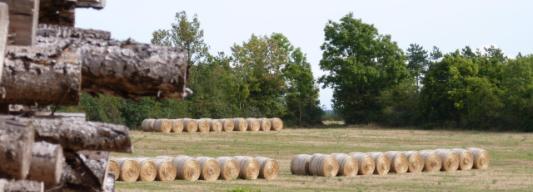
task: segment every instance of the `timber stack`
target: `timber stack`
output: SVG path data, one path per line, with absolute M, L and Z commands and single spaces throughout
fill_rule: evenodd
M 84 117 L 72 116 L 66 114 L 58 115 L 33 112 L 20 113 L 10 110 L 15 105 L 31 106 L 31 109 L 63 105 L 78 105 L 81 92 L 112 95 L 133 99 L 145 96 L 164 98 L 181 99 L 186 96 L 187 64 L 187 57 L 182 49 L 156 46 L 128 40 L 124 41 L 113 40 L 110 33 L 105 31 L 74 28 L 76 8 L 88 8 L 101 9 L 105 7 L 105 0 L 0 0 L 0 170 L 0 191 L 113 191 L 115 179 L 113 174 L 108 173 L 109 152 L 131 153 L 133 149 L 126 126 L 86 121 Z

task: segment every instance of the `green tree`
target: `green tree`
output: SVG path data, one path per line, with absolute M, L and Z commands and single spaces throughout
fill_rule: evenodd
M 241 101 L 240 105 L 244 111 L 253 116 L 282 116 L 286 114 L 287 110 L 283 95 L 287 89 L 284 82 L 282 70 L 289 61 L 290 53 L 293 48 L 287 38 L 281 34 L 275 33 L 270 36 L 259 37 L 253 34 L 250 40 L 240 45 L 233 45 L 232 50 L 234 59 L 233 63 L 238 73 L 238 79 L 244 84 L 242 90 L 248 97 Z
M 533 55 L 527 56 L 519 56 L 515 59 L 510 61 L 508 65 L 506 65 L 502 73 L 505 78 L 503 80 L 503 86 L 505 91 L 503 99 L 505 104 L 504 111 L 504 120 L 505 127 L 511 127 L 526 131 L 533 131 Z
M 197 14 L 190 20 L 187 15 L 188 14 L 184 11 L 176 13 L 175 17 L 176 21 L 171 25 L 171 29 L 163 29 L 157 30 L 152 34 L 152 38 L 151 42 L 154 44 L 175 47 L 183 48 L 187 53 L 188 59 L 188 63 L 192 65 L 205 58 L 208 50 L 208 48 L 203 38 L 204 32 L 201 27 Z
M 417 44 L 410 44 L 408 49 L 407 50 L 407 59 L 408 63 L 407 67 L 409 70 L 411 74 L 411 76 L 415 78 L 416 85 L 418 89 L 421 88 L 420 83 L 425 72 L 429 64 L 428 55 L 427 51 L 425 51 L 423 47 Z
M 320 63 L 320 67 L 328 73 L 321 77 L 320 81 L 326 87 L 332 87 L 334 91 L 334 107 L 336 111 L 340 112 L 348 123 L 363 122 L 368 122 L 378 120 L 383 108 L 379 101 L 379 96 L 381 92 L 399 84 L 410 77 L 405 64 L 405 59 L 402 50 L 392 41 L 390 36 L 379 34 L 377 29 L 373 25 L 365 24 L 361 20 L 353 18 L 353 14 L 348 14 L 338 22 L 329 21 L 325 28 L 325 42 L 321 47 L 323 51 L 323 57 Z
M 319 106 L 319 91 L 314 79 L 310 64 L 307 61 L 305 54 L 298 48 L 291 53 L 290 61 L 283 70 L 283 74 L 285 78 L 287 89 L 285 96 L 286 104 L 287 102 L 288 113 L 285 117 L 286 121 L 293 122 L 300 126 L 319 124 L 321 120 L 322 113 L 323 113 Z

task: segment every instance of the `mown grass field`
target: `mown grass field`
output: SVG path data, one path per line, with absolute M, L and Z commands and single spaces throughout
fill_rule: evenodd
M 202 181 L 192 182 L 181 181 L 165 182 L 145 182 L 129 183 L 117 182 L 117 191 L 229 191 L 240 188 L 252 191 L 466 191 L 533 191 L 533 134 L 519 133 L 504 133 L 461 131 L 434 131 L 390 129 L 382 129 L 373 127 L 361 126 L 360 127 L 317 129 L 286 129 L 281 132 L 246 132 L 199 134 L 171 134 L 147 133 L 132 131 L 131 136 L 134 143 L 134 154 L 113 154 L 114 157 L 125 156 L 142 156 L 175 155 L 184 154 L 192 156 L 231 156 L 235 155 L 266 156 L 279 160 L 281 164 L 281 173 L 279 179 L 272 181 L 261 180 L 249 181 L 243 180 L 207 182 Z M 290 160 L 293 155 L 301 153 L 314 153 L 387 151 L 392 150 L 414 150 L 459 147 L 469 147 L 470 145 L 489 149 L 492 159 L 489 170 L 483 171 L 474 170 L 465 172 L 408 174 L 381 176 L 359 176 L 352 178 L 328 178 L 305 176 L 294 176 L 290 174 Z

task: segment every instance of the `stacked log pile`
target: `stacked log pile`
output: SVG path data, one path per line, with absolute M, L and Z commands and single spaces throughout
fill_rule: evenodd
M 74 28 L 75 8 L 91 8 L 100 9 L 105 6 L 105 0 L 0 0 L 0 163 L 0 191 L 113 191 L 115 178 L 113 169 L 109 169 L 109 152 L 131 153 L 133 149 L 128 132 L 128 128 L 124 126 L 87 121 L 83 118 L 66 115 L 58 116 L 52 112 L 46 115 L 35 112 L 21 114 L 9 110 L 14 104 L 31 105 L 30 109 L 44 107 L 50 105 L 78 105 L 80 92 L 100 93 L 130 98 L 145 96 L 180 99 L 184 97 L 187 70 L 186 55 L 182 49 L 155 46 L 136 42 L 132 40 L 121 41 L 113 40 L 109 32 Z M 143 178 L 151 178 L 149 174 Z
M 279 118 L 237 118 L 215 119 L 204 118 L 200 119 L 192 119 L 187 118 L 183 119 L 145 119 L 141 124 L 142 131 L 149 132 L 174 133 L 178 134 L 183 132 L 190 133 L 201 132 L 199 133 L 218 132 L 231 132 L 236 131 L 243 132 L 247 131 L 254 132 L 261 131 L 265 132 L 272 131 L 281 131 L 283 128 L 283 121 Z
M 480 148 L 470 148 L 466 149 L 457 148 L 453 149 L 442 149 L 414 151 L 405 151 L 373 152 L 367 153 L 355 152 L 347 154 L 342 153 L 326 154 L 316 154 L 310 155 L 306 154 L 302 154 L 294 156 L 291 161 L 291 173 L 294 175 L 307 175 L 329 177 L 341 176 L 348 177 L 353 177 L 357 175 L 386 175 L 390 173 L 399 174 L 444 171 L 442 172 L 465 171 L 475 169 L 483 170 L 488 168 L 490 159 L 488 152 Z
M 192 157 L 180 155 L 174 157 L 166 156 L 162 156 L 151 158 L 143 157 L 121 158 L 112 159 L 108 165 L 110 172 L 114 175 L 117 180 L 125 182 L 148 181 L 166 181 L 179 180 L 194 181 L 201 180 L 209 182 L 219 180 L 224 180 L 226 181 L 239 179 L 248 180 L 254 180 L 258 179 L 273 180 L 277 178 L 279 174 L 279 161 L 266 157 L 237 156 L 233 157 L 226 156 L 214 158 L 208 157 Z

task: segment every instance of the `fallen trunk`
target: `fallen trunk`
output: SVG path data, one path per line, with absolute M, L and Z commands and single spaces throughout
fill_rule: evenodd
M 131 40 L 123 41 L 110 40 L 110 33 L 103 31 L 78 29 L 74 28 L 45 25 L 40 25 L 37 40 L 37 45 L 33 47 L 24 47 L 8 46 L 6 50 L 5 67 L 2 73 L 2 81 L 0 85 L 5 91 L 0 103 L 8 104 L 73 105 L 78 103 L 80 90 L 94 94 L 101 93 L 128 98 L 138 98 L 144 96 L 153 96 L 160 98 L 182 99 L 185 95 L 185 84 L 187 76 L 187 61 L 185 52 L 181 49 L 164 47 L 138 43 Z
M 42 181 L 48 187 L 53 186 L 59 184 L 63 172 L 63 168 L 65 160 L 61 146 L 44 142 L 38 142 L 33 144 L 32 153 L 31 165 L 30 172 L 28 178 L 32 180 L 38 181 Z
M 38 45 L 48 45 L 60 42 L 67 41 L 71 43 L 70 48 L 79 50 L 82 63 L 83 82 L 82 85 L 84 90 L 93 93 L 106 93 L 129 98 L 136 98 L 140 96 L 156 96 L 160 98 L 182 98 L 185 91 L 185 83 L 187 76 L 187 55 L 183 49 L 164 47 L 147 44 L 138 43 L 131 40 L 121 41 L 111 40 L 109 32 L 66 27 L 62 27 L 50 25 L 40 25 L 38 33 Z
M 103 151 L 122 152 L 132 152 L 132 147 L 128 132 L 128 128 L 122 125 L 116 125 L 104 123 L 90 122 L 77 118 L 34 118 L 32 119 L 26 119 L 32 121 L 35 128 L 36 140 L 41 141 L 45 141 L 50 143 L 59 144 L 65 149 L 74 151 L 87 150 Z
M 0 191 L 5 192 L 40 192 L 44 191 L 44 184 L 41 182 L 23 180 L 17 181 L 10 181 L 2 179 L 0 179 Z
M 30 122 L 24 123 L 8 117 L 2 117 L 0 121 L 0 174 L 10 178 L 21 179 L 25 179 L 29 173 L 32 153 L 32 146 L 34 142 L 34 129 Z
M 1 86 L 5 91 L 3 96 L 0 100 L 0 103 L 7 104 L 21 104 L 30 105 L 39 104 L 46 105 L 50 104 L 63 105 L 74 105 L 78 104 L 81 87 L 81 65 L 76 50 L 68 49 L 69 44 L 65 42 L 53 46 L 39 47 L 28 47 L 8 46 L 6 50 Z
M 105 189 L 109 189 L 114 187 L 114 180 L 112 175 L 107 173 L 107 169 L 106 168 L 109 157 L 109 152 L 98 152 L 88 151 L 76 152 L 66 151 L 65 156 L 66 162 L 61 180 L 61 184 L 46 190 L 50 191 L 102 191 Z

